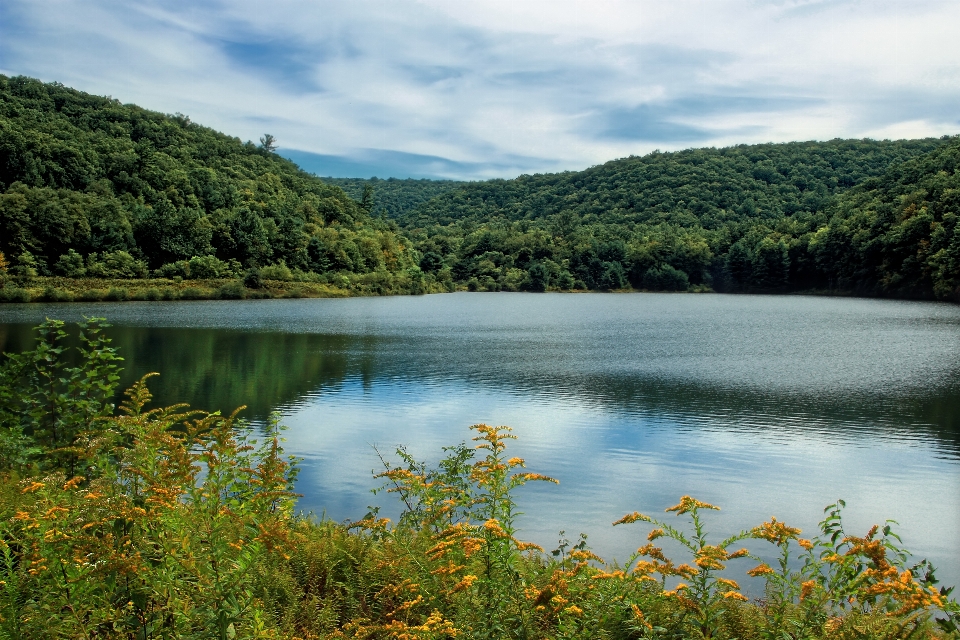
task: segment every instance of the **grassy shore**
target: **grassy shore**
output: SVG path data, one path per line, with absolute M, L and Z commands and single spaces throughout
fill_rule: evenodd
M 237 278 L 187 280 L 178 278 L 124 279 L 46 277 L 24 279 L 8 278 L 0 283 L 0 302 L 85 302 L 138 300 L 145 301 L 294 298 L 330 298 L 377 295 L 401 295 L 450 291 L 449 287 L 430 278 L 413 279 L 405 274 L 372 273 L 361 275 L 333 275 L 328 278 L 303 281 L 260 279 L 254 287 Z

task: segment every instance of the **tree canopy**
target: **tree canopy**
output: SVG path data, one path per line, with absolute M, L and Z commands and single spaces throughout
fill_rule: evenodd
M 223 271 L 280 264 L 307 272 L 343 271 L 357 273 L 405 268 L 415 263 L 405 243 L 386 223 L 374 220 L 338 187 L 328 185 L 272 152 L 278 141 L 266 133 L 258 146 L 198 125 L 182 114 L 167 115 L 29 78 L 0 76 L 0 249 L 11 263 L 42 273 L 74 275 L 111 259 L 141 273 L 193 258 L 215 257 Z

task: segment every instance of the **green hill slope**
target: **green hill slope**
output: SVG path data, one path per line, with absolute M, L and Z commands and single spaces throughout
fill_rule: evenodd
M 826 289 L 913 297 L 956 296 L 948 283 L 957 269 L 943 258 L 925 267 L 926 277 L 898 273 L 914 264 L 906 258 L 887 255 L 896 241 L 868 246 L 844 240 L 848 253 L 833 255 L 823 250 L 824 228 L 834 229 L 831 238 L 850 226 L 831 223 L 831 218 L 850 219 L 866 197 L 853 195 L 891 185 L 884 193 L 907 192 L 941 167 L 937 159 L 958 145 L 955 138 L 897 141 L 848 140 L 743 146 L 652 154 L 618 160 L 583 171 L 468 184 L 428 201 L 398 219 L 425 257 L 424 269 L 450 269 L 453 278 L 482 289 L 565 288 L 615 289 L 630 286 L 655 290 L 683 290 L 692 286 L 727 291 L 776 291 Z M 899 252 L 919 251 L 922 237 L 900 238 Z M 946 216 L 939 242 L 952 232 L 952 218 Z M 931 273 L 938 268 L 946 274 L 935 283 Z M 947 214 L 928 213 L 938 220 Z
M 306 272 L 350 272 L 395 271 L 414 264 L 405 244 L 384 222 L 376 221 L 338 187 L 327 185 L 269 150 L 193 123 L 183 115 L 170 116 L 30 78 L 0 76 L 0 250 L 14 267 L 43 274 L 121 276 L 143 275 L 146 269 L 176 271 L 176 263 L 195 257 L 215 256 L 202 262 L 207 277 L 246 268 L 280 264 Z
M 395 219 L 402 218 L 432 198 L 445 195 L 471 183 L 462 181 L 418 179 L 400 179 L 394 178 L 374 179 L 321 177 L 325 183 L 340 187 L 353 199 L 364 204 L 372 215 Z

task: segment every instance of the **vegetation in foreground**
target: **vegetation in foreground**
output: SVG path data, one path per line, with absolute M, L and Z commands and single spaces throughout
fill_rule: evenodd
M 0 374 L 0 625 L 2 638 L 941 638 L 957 637 L 960 608 L 936 583 L 929 563 L 911 564 L 889 524 L 858 537 L 843 529 L 842 501 L 828 507 L 818 535 L 804 540 L 799 531 L 774 519 L 722 541 L 712 541 L 706 529 L 711 506 L 686 496 L 668 510 L 681 519 L 657 519 L 638 513 L 626 515 L 614 525 L 649 524 L 645 542 L 624 564 L 604 562 L 580 542 L 563 541 L 551 554 L 516 538 L 517 514 L 513 493 L 527 482 L 554 480 L 526 470 L 525 461 L 508 455 L 509 428 L 474 425 L 474 444 L 449 447 L 437 467 L 428 467 L 400 450 L 398 466 L 385 462 L 382 490 L 395 494 L 406 507 L 395 525 L 373 511 L 349 526 L 295 515 L 296 461 L 284 455 L 276 420 L 258 434 L 236 417 L 175 407 L 150 408 L 146 377 L 129 389 L 118 412 L 112 404 L 120 359 L 103 336 L 103 321 L 82 323 L 79 352 L 69 357 L 62 323 L 50 320 L 40 326 L 35 350 L 5 357 Z M 731 572 L 738 566 L 767 585 L 762 600 L 748 601 Z M 771 542 L 780 562 L 766 565 L 738 546 L 746 538 Z M 670 560 L 655 541 L 669 538 L 688 554 L 682 563 Z

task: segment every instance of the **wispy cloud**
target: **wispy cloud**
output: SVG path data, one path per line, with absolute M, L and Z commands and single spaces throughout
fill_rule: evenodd
M 274 134 L 289 154 L 352 175 L 397 175 L 483 178 L 583 167 L 631 154 L 693 146 L 838 137 L 943 135 L 960 130 L 960 42 L 953 33 L 960 20 L 960 4 L 953 1 L 723 0 L 473 0 L 464 4 L 437 0 L 275 0 L 120 1 L 107 0 L 6 0 L 0 7 L 0 72 L 40 77 L 162 111 L 189 113 L 193 119 L 245 139 L 257 139 L 265 130 Z

